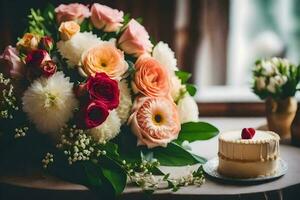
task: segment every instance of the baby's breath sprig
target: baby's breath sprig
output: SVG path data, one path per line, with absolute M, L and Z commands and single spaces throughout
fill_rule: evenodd
M 141 162 L 129 163 L 127 163 L 124 159 L 122 163 L 123 164 L 123 168 L 127 171 L 128 176 L 130 180 L 138 185 L 142 190 L 149 191 L 154 190 L 158 188 L 158 182 L 155 177 L 152 173 L 153 169 L 158 167 L 161 165 L 160 164 L 156 159 L 148 160 L 143 159 Z
M 70 126 L 66 125 L 60 130 L 61 136 L 60 141 L 57 145 L 57 148 L 63 150 L 64 154 L 69 158 L 67 158 L 70 165 L 78 161 L 94 160 L 95 159 L 102 155 L 106 155 L 106 151 L 104 150 L 99 149 L 99 144 L 98 144 L 93 140 L 91 136 L 87 134 L 85 130 L 80 129 L 76 127 L 76 125 Z
M 48 152 L 43 160 L 42 159 L 43 168 L 47 168 L 49 164 L 54 162 L 54 155 Z
M 27 131 L 28 133 L 29 127 L 25 126 L 20 128 L 15 128 L 14 133 L 15 133 L 14 136 L 15 139 L 26 136 Z
M 203 172 L 202 165 L 195 171 L 190 171 L 187 175 L 177 178 L 171 178 L 169 173 L 163 176 L 164 177 L 154 176 L 151 170 L 155 167 L 159 167 L 159 162 L 155 159 L 152 161 L 148 161 L 144 160 L 140 163 L 126 163 L 126 160 L 122 163 L 124 168 L 127 172 L 129 179 L 137 185 L 143 190 L 147 192 L 153 192 L 158 189 L 163 189 L 168 188 L 175 192 L 183 186 L 193 185 L 200 186 L 205 182 L 205 178 Z
M 0 74 L 0 87 L 2 91 L 1 90 L 0 103 L 0 118 L 5 119 L 12 119 L 13 117 L 13 111 L 15 111 L 19 110 L 19 107 L 17 105 L 17 101 L 15 96 L 14 95 L 14 87 L 10 78 L 5 78 L 3 74 L 1 72 Z

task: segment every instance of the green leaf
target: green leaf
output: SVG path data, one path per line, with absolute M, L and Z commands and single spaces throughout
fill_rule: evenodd
M 112 160 L 108 158 L 106 158 L 105 161 L 100 163 L 100 167 L 105 178 L 110 182 L 114 189 L 116 193 L 116 195 L 118 195 L 122 193 L 126 185 L 127 177 L 126 173 L 122 167 L 119 164 Z
M 91 162 L 87 162 L 83 163 L 83 164 L 86 175 L 88 179 L 88 185 L 92 186 L 93 187 L 100 187 L 104 184 L 102 180 L 101 181 L 102 174 L 101 169 L 97 167 Z
M 210 124 L 205 122 L 189 122 L 181 125 L 181 130 L 179 134 L 178 138 L 176 141 L 176 143 L 180 143 L 186 140 L 190 142 L 196 141 L 199 140 L 206 140 L 216 136 L 217 134 L 218 136 L 219 131 L 217 128 Z
M 192 153 L 192 156 L 197 160 L 198 160 L 199 163 L 203 164 L 207 162 L 207 159 L 204 158 L 198 155 Z
M 186 71 L 182 71 L 178 70 L 180 71 L 175 71 L 176 76 L 180 79 L 182 84 L 184 84 L 188 81 L 191 76 L 191 73 L 185 72 Z
M 191 96 L 194 96 L 196 94 L 197 90 L 198 89 L 194 86 L 196 85 L 190 84 L 186 84 L 186 88 L 188 92 Z
M 170 142 L 167 147 L 163 148 L 163 147 L 154 148 L 153 150 L 154 158 L 155 158 L 159 161 L 161 165 L 166 166 L 180 166 L 191 165 L 199 163 L 199 162 L 191 153 L 184 149 L 179 145 L 173 142 Z

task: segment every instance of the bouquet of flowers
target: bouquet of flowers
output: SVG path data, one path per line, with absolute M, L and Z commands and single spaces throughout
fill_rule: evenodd
M 255 63 L 255 67 L 253 71 L 254 80 L 253 89 L 254 93 L 258 95 L 261 99 L 265 99 L 268 97 L 275 99 L 284 99 L 288 97 L 294 97 L 296 92 L 298 84 L 300 80 L 300 70 L 299 66 L 296 66 L 290 63 L 287 59 L 283 59 L 275 57 L 274 58 L 268 59 L 259 60 Z
M 153 191 L 162 182 L 169 183 L 167 187 L 176 190 L 182 185 L 202 183 L 204 179 L 201 168 L 187 176 L 176 180 L 159 170 L 159 165 L 172 166 L 180 166 L 204 163 L 205 159 L 193 153 L 181 143 L 210 139 L 218 134 L 218 129 L 206 122 L 199 122 L 197 105 L 192 96 L 197 92 L 195 86 L 187 82 L 191 74 L 178 70 L 174 53 L 165 42 L 152 43 L 149 35 L 139 20 L 132 19 L 121 11 L 96 3 L 89 7 L 77 3 L 55 7 L 49 5 L 44 11 L 31 9 L 31 13 L 28 18 L 28 27 L 23 36 L 19 38 L 16 47 L 8 46 L 1 56 L 0 93 L 0 150 L 3 163 L 6 159 L 25 160 L 29 162 L 38 162 L 49 173 L 62 178 L 85 185 L 110 197 L 121 194 L 128 180 L 148 191 Z M 161 175 L 159 179 L 153 175 Z M 12 157 L 11 152 L 16 153 Z

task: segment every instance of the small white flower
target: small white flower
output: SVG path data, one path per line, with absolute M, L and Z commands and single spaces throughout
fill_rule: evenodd
M 103 123 L 97 127 L 90 129 L 90 132 L 93 137 L 96 141 L 100 143 L 104 143 L 112 139 L 120 133 L 121 121 L 117 114 L 116 110 L 111 110 L 113 111 L 110 111 L 109 115 L 104 123 Z
M 183 98 L 179 100 L 177 107 L 179 114 L 180 118 L 180 122 L 183 123 L 194 121 L 195 122 L 199 120 L 198 115 L 199 117 L 199 113 L 197 104 L 194 98 L 192 97 L 191 97 L 187 92 Z
M 175 57 L 175 53 L 171 50 L 167 43 L 161 41 L 154 47 L 152 55 L 158 62 L 164 66 L 171 72 L 176 71 L 178 70 L 177 65 L 177 61 Z
M 120 119 L 121 119 L 121 123 L 123 124 L 126 122 L 127 122 L 128 117 L 129 117 L 132 105 L 131 95 L 130 90 L 128 86 L 128 84 L 126 80 L 123 80 L 119 82 L 120 98 L 120 102 L 118 107 L 116 110 Z
M 43 133 L 47 133 L 58 134 L 60 130 L 64 125 L 73 115 L 74 110 L 78 104 L 77 100 L 73 93 L 73 83 L 70 83 L 69 78 L 65 78 L 63 72 L 58 72 L 48 78 L 42 77 L 34 81 L 30 87 L 26 90 L 22 99 L 23 106 L 23 110 L 27 113 L 29 118 L 35 125 L 38 131 Z
M 261 90 L 265 89 L 266 85 L 266 81 L 265 77 L 256 77 L 255 80 L 255 85 L 257 89 L 257 90 Z
M 57 46 L 58 50 L 62 56 L 68 60 L 68 64 L 72 66 L 81 64 L 80 63 L 82 54 L 87 50 L 103 42 L 101 39 L 97 38 L 97 36 L 92 34 L 91 32 L 84 32 L 82 33 L 80 32 L 76 34 L 69 40 L 65 41 L 58 41 Z

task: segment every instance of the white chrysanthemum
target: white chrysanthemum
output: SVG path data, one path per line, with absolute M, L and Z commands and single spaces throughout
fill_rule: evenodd
M 90 129 L 90 132 L 94 139 L 98 141 L 99 143 L 103 143 L 108 141 L 112 139 L 119 134 L 121 125 L 121 121 L 117 114 L 116 110 L 111 110 L 113 111 L 110 111 L 109 115 L 106 120 L 106 121 L 97 127 Z
M 175 53 L 172 51 L 168 45 L 168 44 L 165 43 L 161 41 L 154 47 L 152 55 L 158 62 L 164 66 L 171 72 L 176 71 L 178 70 L 177 65 L 177 61 L 175 57 Z
M 58 50 L 62 56 L 68 60 L 68 64 L 72 66 L 81 64 L 80 63 L 82 54 L 85 51 L 96 45 L 101 44 L 99 43 L 104 42 L 100 39 L 96 37 L 98 36 L 92 34 L 91 32 L 84 32 L 82 33 L 80 32 L 76 34 L 69 40 L 65 41 L 58 41 L 57 46 Z
M 73 83 L 70 83 L 69 78 L 65 78 L 63 72 L 58 72 L 48 78 L 42 77 L 34 81 L 30 87 L 26 90 L 22 99 L 23 106 L 23 110 L 27 113 L 29 118 L 35 125 L 38 131 L 45 133 L 49 133 L 58 134 L 60 130 L 63 126 L 73 115 L 73 110 L 77 107 L 78 103 L 73 93 Z
M 119 82 L 120 98 L 120 102 L 118 107 L 116 110 L 120 119 L 121 119 L 121 124 L 123 124 L 126 122 L 127 122 L 128 117 L 129 117 L 132 106 L 132 103 L 130 90 L 128 86 L 128 84 L 126 80 L 123 80 Z
M 181 99 L 179 101 L 177 106 L 181 123 L 184 123 L 193 121 L 195 122 L 199 120 L 198 116 L 199 114 L 198 107 L 196 102 L 194 98 L 187 93 L 186 93 L 184 97 Z

